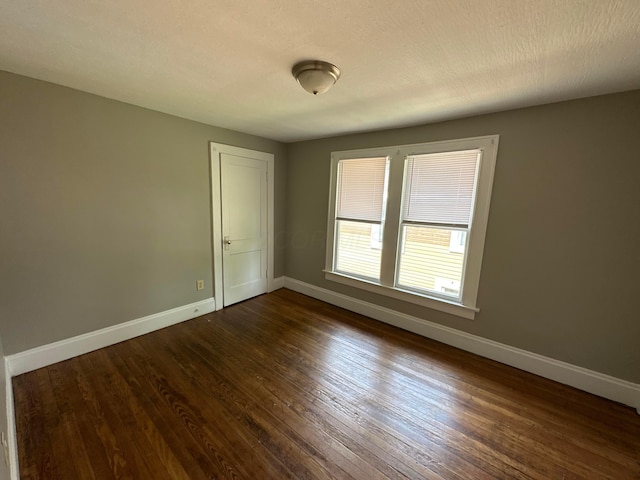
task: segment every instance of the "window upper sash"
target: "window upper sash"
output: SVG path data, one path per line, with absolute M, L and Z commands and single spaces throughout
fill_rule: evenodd
M 376 158 L 368 158 L 346 159 L 340 161 L 338 167 L 338 185 L 336 218 L 340 220 L 348 220 L 372 223 L 381 223 L 384 215 L 386 193 L 387 157 L 378 157 Z
M 481 156 L 481 149 L 467 150 L 408 156 L 406 160 L 402 214 L 403 223 L 464 228 L 470 226 L 476 188 L 478 167 Z

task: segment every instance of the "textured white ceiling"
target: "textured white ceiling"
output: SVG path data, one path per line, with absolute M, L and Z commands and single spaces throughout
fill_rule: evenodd
M 0 0 L 0 69 L 48 81 L 190 119 L 287 142 L 344 133 L 416 124 L 537 104 L 640 88 L 640 0 L 156 0 Z M 293 64 L 304 59 L 320 59 L 336 64 L 342 71 L 342 77 L 330 92 L 316 98 L 302 90 L 289 73 Z

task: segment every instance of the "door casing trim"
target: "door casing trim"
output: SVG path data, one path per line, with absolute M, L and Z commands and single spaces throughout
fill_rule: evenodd
M 221 186 L 220 163 L 221 154 L 226 154 L 265 161 L 267 165 L 267 288 L 269 292 L 274 282 L 274 154 L 214 142 L 210 142 L 211 205 L 212 229 L 213 289 L 215 301 L 215 310 L 223 309 L 224 301 L 222 258 L 222 226 L 221 203 Z

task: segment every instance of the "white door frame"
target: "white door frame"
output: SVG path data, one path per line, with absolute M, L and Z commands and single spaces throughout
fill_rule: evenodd
M 215 310 L 223 309 L 224 301 L 222 259 L 223 255 L 222 234 L 221 191 L 220 159 L 222 153 L 241 157 L 264 160 L 267 164 L 267 291 L 274 291 L 274 275 L 273 271 L 274 265 L 274 154 L 212 142 L 210 142 L 210 155 L 212 222 L 213 262 L 213 275 L 214 283 L 213 287 Z

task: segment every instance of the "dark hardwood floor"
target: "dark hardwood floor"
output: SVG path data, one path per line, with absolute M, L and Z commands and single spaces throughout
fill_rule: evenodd
M 13 381 L 22 479 L 281 479 L 376 479 L 380 478 L 447 479 L 523 478 L 548 479 L 640 479 L 640 417 L 635 410 L 406 332 L 284 289 L 191 321 L 16 377 Z

